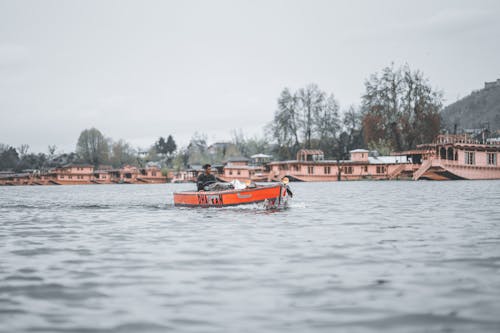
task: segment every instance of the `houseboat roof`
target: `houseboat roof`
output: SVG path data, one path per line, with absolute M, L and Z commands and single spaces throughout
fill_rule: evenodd
M 272 156 L 270 155 L 268 155 L 260 153 L 258 154 L 252 155 L 251 158 L 272 158 Z
M 391 152 L 391 156 L 397 156 L 414 155 L 419 155 L 429 153 L 429 150 L 427 149 L 412 149 L 414 150 L 410 150 L 395 152 Z
M 94 166 L 90 164 L 80 163 L 82 164 L 78 163 L 68 163 L 70 164 L 66 164 L 62 166 L 62 168 L 75 167 L 94 167 Z
M 385 156 L 371 157 L 371 155 L 368 159 L 369 164 L 390 164 L 405 163 L 407 162 L 406 157 L 402 156 Z
M 247 162 L 251 160 L 245 157 L 239 156 L 241 157 L 232 157 L 228 158 L 226 162 Z
M 500 152 L 500 144 L 489 144 L 460 142 L 447 142 L 445 143 L 440 143 L 422 144 L 417 146 L 417 148 L 421 148 L 434 149 L 437 147 L 449 147 L 453 146 L 459 149 L 471 149 L 479 151 L 485 151 Z
M 367 153 L 370 151 L 363 149 L 354 149 L 356 150 L 351 150 L 348 152 L 353 153 Z
M 350 160 L 338 160 L 340 161 L 334 160 L 319 160 L 315 161 L 295 160 L 288 160 L 284 161 L 275 161 L 267 163 L 270 165 L 285 164 L 330 164 L 345 163 L 360 163 L 358 162 L 354 162 Z
M 236 169 L 257 170 L 262 170 L 263 168 L 262 166 L 248 165 L 240 166 L 242 165 L 235 166 L 227 165 L 223 168 L 228 169 Z

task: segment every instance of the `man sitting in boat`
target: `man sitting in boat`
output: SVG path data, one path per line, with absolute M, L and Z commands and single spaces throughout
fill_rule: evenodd
M 217 182 L 216 177 L 212 174 L 211 173 L 211 165 L 209 164 L 204 164 L 202 168 L 204 169 L 204 173 L 202 173 L 198 176 L 197 181 L 197 190 L 199 191 L 206 190 L 205 188 L 209 185 Z

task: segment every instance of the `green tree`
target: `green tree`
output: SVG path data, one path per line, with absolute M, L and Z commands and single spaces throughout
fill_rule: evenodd
M 14 170 L 17 166 L 19 162 L 19 155 L 15 148 L 5 145 L 1 144 L 3 145 L 0 145 L 0 170 Z
M 172 155 L 176 150 L 177 149 L 177 145 L 176 145 L 175 141 L 171 135 L 169 135 L 165 144 L 165 150 L 168 155 Z
M 166 154 L 167 152 L 166 140 L 162 137 L 160 137 L 156 143 L 155 141 L 154 147 L 157 153 L 160 154 Z
M 135 149 L 131 147 L 131 145 L 121 138 L 118 142 L 112 142 L 111 153 L 109 160 L 113 167 L 121 167 L 125 165 L 137 165 L 137 153 Z
M 80 158 L 83 162 L 91 164 L 97 167 L 108 162 L 109 151 L 109 147 L 108 142 L 100 131 L 95 128 L 87 129 L 82 131 L 78 139 L 76 147 L 76 152 Z

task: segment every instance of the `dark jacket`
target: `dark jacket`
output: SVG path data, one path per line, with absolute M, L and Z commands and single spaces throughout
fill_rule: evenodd
M 213 174 L 209 174 L 203 173 L 199 175 L 197 179 L 197 190 L 199 191 L 204 189 L 204 187 L 212 183 L 216 183 L 216 179 L 214 175 Z

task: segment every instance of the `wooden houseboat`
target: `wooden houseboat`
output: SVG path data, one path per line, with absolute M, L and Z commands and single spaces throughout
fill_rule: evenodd
M 397 179 L 403 176 L 407 177 L 406 172 L 411 171 L 412 167 L 408 162 L 406 156 L 382 156 L 370 155 L 369 150 L 359 149 L 350 151 L 350 160 L 325 160 L 322 150 L 303 150 L 298 151 L 296 160 L 273 162 L 268 163 L 270 170 L 268 178 L 271 181 L 277 181 L 283 177 L 287 177 L 295 181 L 331 181 L 372 179 L 376 180 L 387 179 Z
M 500 166 L 498 163 L 498 156 L 500 153 L 500 143 L 494 141 L 483 143 L 473 140 L 466 135 L 439 135 L 434 143 L 430 144 L 419 145 L 418 148 L 421 149 L 421 159 L 422 163 L 413 175 L 413 180 L 425 179 L 429 180 L 478 179 L 500 179 Z

